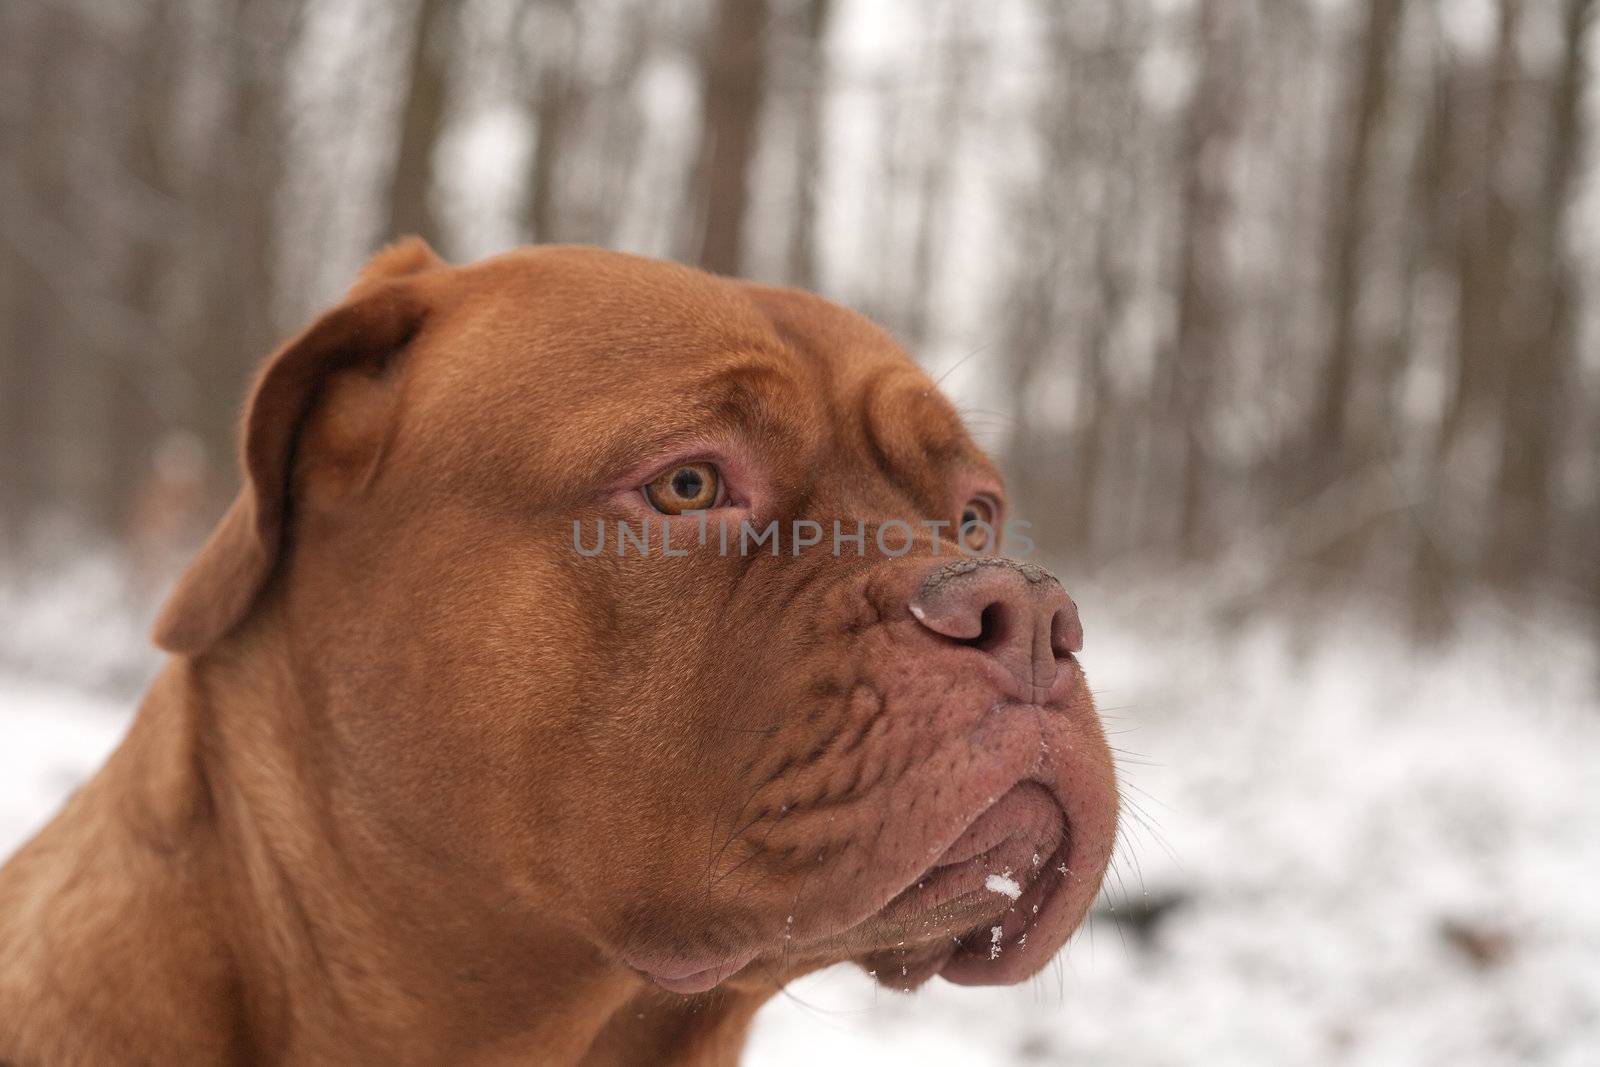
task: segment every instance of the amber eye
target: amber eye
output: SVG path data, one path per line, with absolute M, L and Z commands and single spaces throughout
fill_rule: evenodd
M 721 491 L 719 474 L 716 467 L 711 463 L 698 462 L 680 465 L 666 471 L 646 485 L 644 491 L 651 506 L 660 513 L 675 515 L 712 508 L 718 503 Z
M 959 529 L 960 541 L 965 550 L 974 553 L 993 551 L 998 542 L 998 531 L 995 526 L 998 509 L 993 500 L 985 496 L 979 496 L 968 501 L 962 512 Z

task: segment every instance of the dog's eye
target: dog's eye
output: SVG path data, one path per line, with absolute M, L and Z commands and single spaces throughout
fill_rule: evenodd
M 963 509 L 960 521 L 959 534 L 962 545 L 969 551 L 976 553 L 991 551 L 997 546 L 998 532 L 995 527 L 997 508 L 993 500 L 984 495 L 969 500 Z
M 712 508 L 719 502 L 721 487 L 719 473 L 713 464 L 701 462 L 680 465 L 666 471 L 647 484 L 644 489 L 647 500 L 656 511 L 669 515 L 675 515 Z

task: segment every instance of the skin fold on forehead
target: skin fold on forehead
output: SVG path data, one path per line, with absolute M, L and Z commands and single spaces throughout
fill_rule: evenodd
M 796 495 L 815 485 L 841 457 L 858 461 L 849 481 L 886 480 L 918 511 L 941 515 L 949 507 L 949 476 L 960 469 L 999 482 L 993 466 L 969 439 L 953 406 L 889 335 L 858 315 L 811 295 L 710 276 L 671 264 L 590 249 L 544 248 L 519 252 L 443 273 L 426 287 L 433 310 L 414 344 L 413 373 L 404 417 L 419 433 L 439 424 L 461 425 L 460 465 L 528 486 L 532 501 L 571 502 L 597 484 L 704 450 L 732 449 L 775 479 L 774 495 Z

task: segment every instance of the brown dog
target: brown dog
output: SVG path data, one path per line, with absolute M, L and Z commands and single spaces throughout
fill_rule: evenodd
M 1111 760 L 1077 660 L 1077 611 L 1051 575 L 995 555 L 986 527 L 1003 523 L 1001 483 L 932 382 L 875 326 L 820 299 L 619 254 L 576 248 L 536 248 L 453 269 L 413 240 L 376 256 L 346 300 L 280 351 L 260 375 L 245 418 L 243 491 L 178 586 L 155 631 L 170 659 L 117 754 L 0 873 L 0 1059 L 17 1067 L 87 1064 L 394 1064 L 733 1063 L 754 1010 L 793 976 L 851 959 L 891 987 L 912 988 L 937 973 L 956 983 L 1013 983 L 1038 972 L 1086 914 L 1110 854 L 1118 806 Z

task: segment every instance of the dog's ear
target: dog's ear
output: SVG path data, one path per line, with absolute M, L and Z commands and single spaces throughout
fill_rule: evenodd
M 183 575 L 160 613 L 153 632 L 155 643 L 167 651 L 193 656 L 203 652 L 243 620 L 272 575 L 280 556 L 295 466 L 310 463 L 327 468 L 347 484 L 370 475 L 383 444 L 395 392 L 394 362 L 423 324 L 426 307 L 413 281 L 417 275 L 446 266 L 422 240 L 410 237 L 384 249 L 371 259 L 342 303 L 327 312 L 266 360 L 250 393 L 241 434 L 243 484 L 236 499 Z M 296 455 L 309 435 L 330 455 Z
M 447 267 L 447 263 L 420 237 L 410 236 L 394 242 L 375 253 L 363 267 L 348 297 L 358 296 L 364 288 L 399 278 L 408 277 Z

